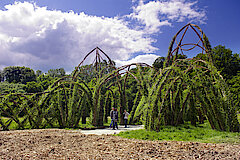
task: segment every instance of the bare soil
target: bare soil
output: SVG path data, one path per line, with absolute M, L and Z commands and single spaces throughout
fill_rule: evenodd
M 191 142 L 165 141 L 167 142 L 159 141 L 147 141 L 143 140 L 127 139 L 111 135 L 86 135 L 74 130 L 47 129 L 43 130 L 35 130 L 1 131 L 0 134 L 0 159 L 84 159 L 150 159 L 221 159 L 240 159 L 240 145 L 220 144 L 212 144 Z

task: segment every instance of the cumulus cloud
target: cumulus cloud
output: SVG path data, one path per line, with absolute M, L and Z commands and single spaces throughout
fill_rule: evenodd
M 121 66 L 134 63 L 145 63 L 149 65 L 152 65 L 153 63 L 159 56 L 158 56 L 154 54 L 146 54 L 144 55 L 139 55 L 134 58 L 133 58 L 129 60 L 124 61 L 122 60 L 117 60 L 115 61 L 117 66 L 119 66 L 117 67 Z
M 133 3 L 137 3 L 137 6 L 133 7 L 133 13 L 127 16 L 130 20 L 123 17 L 111 17 L 113 18 L 92 16 L 85 13 L 64 12 L 59 10 L 50 10 L 46 7 L 40 7 L 33 3 L 25 2 L 16 2 L 13 4 L 6 5 L 4 10 L 0 10 L 0 69 L 6 66 L 15 65 L 27 66 L 36 70 L 39 69 L 46 72 L 48 69 L 64 67 L 68 72 L 73 70 L 88 52 L 97 46 L 107 53 L 118 65 L 135 62 L 145 62 L 149 64 L 153 63 L 157 56 L 152 54 L 138 56 L 131 60 L 128 59 L 134 54 L 139 53 L 153 53 L 159 49 L 152 45 L 157 41 L 151 37 L 151 34 L 157 32 L 161 26 L 170 26 L 173 21 L 182 21 L 186 19 L 198 19 L 200 22 L 204 20 L 205 12 L 199 12 L 194 6 L 195 2 L 190 3 L 183 0 L 172 0 L 168 2 L 156 1 L 151 1 L 147 3 L 143 0 L 133 0 Z M 136 20 L 146 26 L 143 30 L 136 25 L 131 23 L 132 20 Z M 90 58 L 89 62 L 93 62 Z
M 63 67 L 70 70 L 81 61 L 84 55 L 97 46 L 103 49 L 112 59 L 127 60 L 131 55 L 131 53 L 142 52 L 150 53 L 158 49 L 152 46 L 153 39 L 145 35 L 144 31 L 138 30 L 130 29 L 125 21 L 118 18 L 111 18 L 91 16 L 84 13 L 64 12 L 53 10 L 49 10 L 45 7 L 40 7 L 28 2 L 21 3 L 16 1 L 14 4 L 5 6 L 5 10 L 0 10 L 0 40 L 1 44 L 0 49 L 0 57 L 2 65 L 25 65 L 30 66 L 36 69 L 42 69 L 58 67 Z
M 158 32 L 161 26 L 171 26 L 172 22 L 176 21 L 178 22 L 182 22 L 186 20 L 190 22 L 196 21 L 195 22 L 205 23 L 206 18 L 206 14 L 204 10 L 201 10 L 194 5 L 198 2 L 197 1 L 191 2 L 189 2 L 185 0 L 179 0 L 161 1 L 159 0 L 155 1 L 151 1 L 147 3 L 144 3 L 146 2 L 142 0 L 136 1 L 138 0 L 134 0 L 131 2 L 138 2 L 137 6 L 133 7 L 133 13 L 127 16 L 131 18 L 137 20 L 144 25 L 145 25 L 145 31 L 151 33 L 149 34 Z

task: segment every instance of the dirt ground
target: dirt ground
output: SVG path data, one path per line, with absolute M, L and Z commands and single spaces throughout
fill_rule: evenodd
M 0 134 L 0 159 L 84 159 L 137 159 L 209 159 L 240 159 L 240 145 L 218 144 L 211 144 L 191 142 L 171 142 L 151 141 L 128 139 L 123 138 L 110 135 L 86 135 L 74 130 L 46 129 L 45 130 L 1 131 Z

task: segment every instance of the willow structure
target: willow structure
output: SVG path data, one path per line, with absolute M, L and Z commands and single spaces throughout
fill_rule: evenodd
M 148 97 L 145 97 L 144 107 L 143 107 L 145 115 L 145 128 L 152 130 L 160 130 L 162 125 L 171 125 L 175 126 L 179 124 L 182 124 L 187 121 L 191 121 L 191 125 L 196 125 L 198 122 L 203 123 L 204 119 L 207 119 L 213 129 L 225 131 L 240 131 L 239 123 L 237 119 L 236 109 L 231 98 L 232 97 L 227 86 L 222 77 L 217 71 L 217 70 L 213 65 L 211 57 L 211 47 L 207 37 L 197 25 L 191 24 L 187 24 L 174 36 L 170 45 L 166 62 L 164 67 L 155 78 L 154 82 L 149 89 Z M 193 52 L 195 48 L 200 48 L 202 52 L 208 56 L 208 61 L 193 58 L 187 59 L 178 59 L 178 54 L 183 54 L 186 52 Z M 190 28 L 197 36 L 197 43 L 184 43 L 184 39 L 189 30 Z
M 0 96 L 0 127 L 4 130 L 8 130 L 10 125 L 14 122 L 18 129 L 55 127 L 62 128 L 78 128 L 80 123 L 85 123 L 89 120 L 92 125 L 100 127 L 104 125 L 108 120 L 109 113 L 111 107 L 116 107 L 119 109 L 120 123 L 123 123 L 123 110 L 129 108 L 127 102 L 128 98 L 126 94 L 129 79 L 136 81 L 137 85 L 137 92 L 131 109 L 130 122 L 144 121 L 146 129 L 159 131 L 163 125 L 178 125 L 190 121 L 193 126 L 207 119 L 213 129 L 228 131 L 240 131 L 239 123 L 237 119 L 236 111 L 231 94 L 226 84 L 213 65 L 211 57 L 211 46 L 206 36 L 200 28 L 193 24 L 186 24 L 174 37 L 170 44 L 167 58 L 163 69 L 157 70 L 150 66 L 144 63 L 136 63 L 122 66 L 117 68 L 114 63 L 107 54 L 98 47 L 89 52 L 70 75 L 57 79 L 45 92 L 30 94 L 10 94 Z M 192 52 L 198 48 L 203 53 L 208 56 L 208 61 L 193 58 L 189 59 L 178 59 L 180 54 L 185 54 L 185 52 Z M 184 40 L 190 28 L 197 38 L 196 43 L 184 43 Z
M 62 128 L 78 128 L 80 122 L 85 124 L 88 118 L 91 122 L 93 126 L 101 127 L 107 122 L 111 106 L 118 107 L 121 114 L 127 108 L 126 95 L 125 93 L 127 80 L 130 74 L 136 81 L 140 81 L 129 71 L 131 66 L 152 67 L 143 63 L 138 63 L 127 65 L 117 68 L 115 66 L 113 61 L 98 47 L 96 47 L 86 55 L 75 69 L 71 75 L 60 78 L 50 85 L 46 91 L 40 93 L 30 94 L 21 94 L 15 93 L 1 96 L 0 109 L 1 116 L 0 121 L 2 129 L 7 130 L 12 123 L 15 123 L 18 129 L 55 127 Z M 83 64 L 87 61 L 92 61 L 94 62 L 88 65 Z M 123 123 L 123 116 L 120 116 L 120 122 Z

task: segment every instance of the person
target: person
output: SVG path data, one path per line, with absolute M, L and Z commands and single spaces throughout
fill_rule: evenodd
M 124 114 L 123 112 L 124 118 L 125 128 L 127 128 L 127 125 L 129 113 L 125 110 L 124 109 Z
M 116 107 L 113 112 L 113 128 L 115 131 L 115 126 L 118 130 L 117 120 L 118 122 L 118 112 Z
M 114 124 L 113 115 L 114 107 L 112 107 L 112 110 L 110 112 L 111 122 L 109 127 L 111 128 L 112 126 L 113 124 L 114 126 L 113 122 Z

